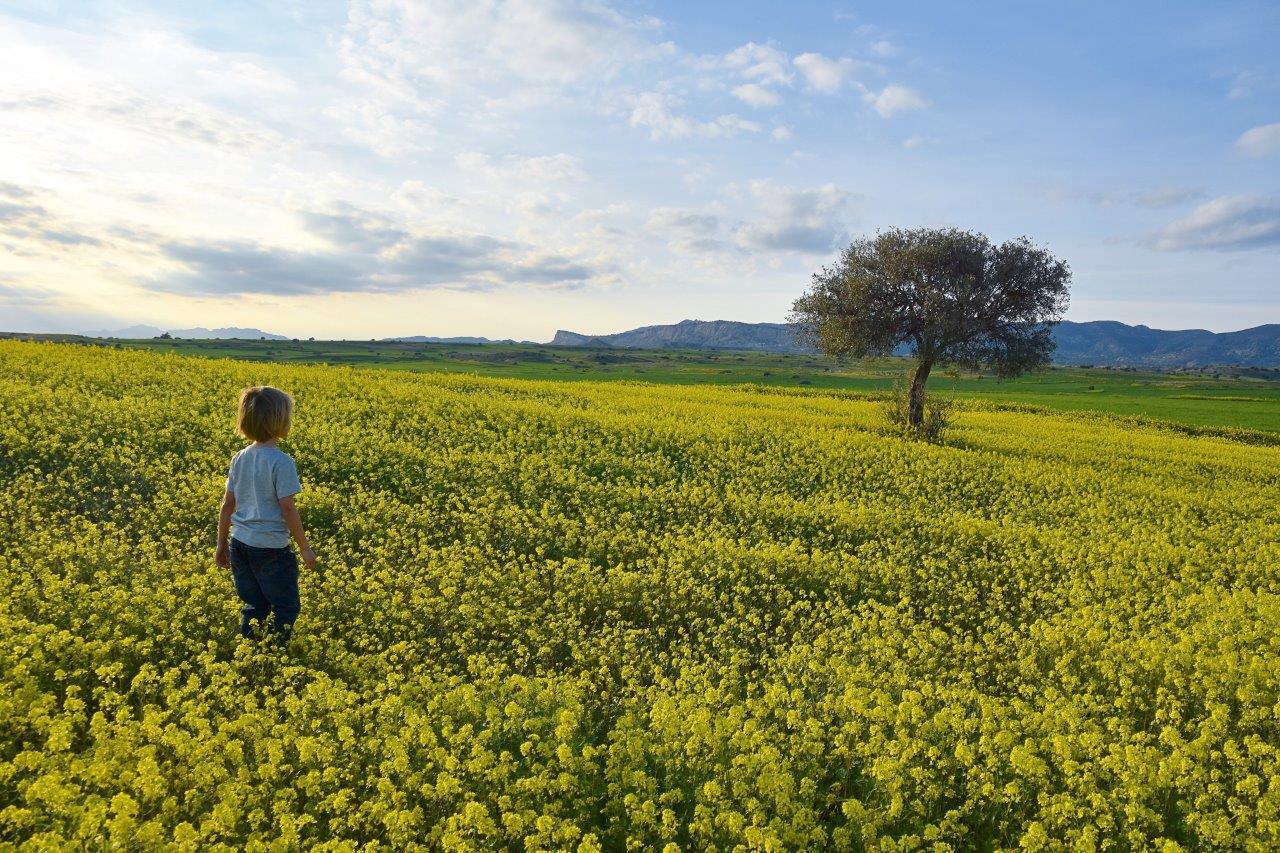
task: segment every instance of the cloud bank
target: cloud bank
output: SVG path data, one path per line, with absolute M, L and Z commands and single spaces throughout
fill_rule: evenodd
M 1216 198 L 1197 207 L 1188 215 L 1170 223 L 1153 235 L 1151 242 L 1154 248 L 1166 251 L 1196 249 L 1227 251 L 1274 248 L 1280 247 L 1280 200 L 1250 194 Z

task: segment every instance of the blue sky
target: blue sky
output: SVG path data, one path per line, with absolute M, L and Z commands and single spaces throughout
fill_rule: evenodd
M 345 3 L 0 3 L 0 327 L 27 330 L 101 329 L 143 322 L 165 327 L 238 325 L 326 338 L 449 333 L 547 340 L 557 327 L 599 333 L 687 318 L 780 321 L 813 272 L 852 237 L 892 226 L 958 225 L 1001 240 L 1025 234 L 1067 260 L 1075 271 L 1071 320 L 1115 319 L 1167 328 L 1233 329 L 1280 321 L 1280 5 L 1259 3 L 611 3 L 576 0 L 351 0 Z

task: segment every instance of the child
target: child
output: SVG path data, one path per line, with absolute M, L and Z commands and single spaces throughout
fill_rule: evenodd
M 243 605 L 240 632 L 247 637 L 273 613 L 267 629 L 287 638 L 300 609 L 297 559 L 289 545 L 290 533 L 296 541 L 307 569 L 313 569 L 318 558 L 308 543 L 294 499 L 301 488 L 294 460 L 276 446 L 278 441 L 289 434 L 294 400 L 287 394 L 271 386 L 257 386 L 243 390 L 239 399 L 237 425 L 240 435 L 254 442 L 236 453 L 231 463 L 219 519 L 215 562 L 222 568 L 231 567 L 235 589 Z

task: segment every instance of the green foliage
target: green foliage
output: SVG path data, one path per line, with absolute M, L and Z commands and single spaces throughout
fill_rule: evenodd
M 904 343 L 922 363 L 948 361 L 962 366 L 987 367 L 1006 378 L 1046 364 L 1053 348 L 1049 325 L 1061 318 L 1068 304 L 1071 273 L 1066 264 L 1024 238 L 993 244 L 984 235 L 952 228 L 893 229 L 851 242 L 834 265 L 814 274 L 811 289 L 794 302 L 791 321 L 798 325 L 800 336 L 824 352 L 859 357 L 888 354 Z
M 963 366 L 988 369 L 1005 379 L 1048 365 L 1054 346 L 1050 328 L 1066 310 L 1071 274 L 1066 264 L 1023 237 L 994 246 L 985 235 L 952 228 L 893 229 L 851 242 L 834 265 L 814 274 L 811 289 L 796 300 L 789 320 L 797 325 L 797 336 L 828 355 L 885 356 L 906 344 L 917 361 L 906 413 L 911 428 L 924 429 L 924 387 L 933 364 L 944 361 Z
M 950 446 L 885 436 L 875 400 L 778 388 L 667 387 L 636 383 L 557 383 L 205 360 L 101 348 L 0 343 L 0 847 L 120 849 L 527 849 L 1273 849 L 1280 844 L 1280 577 L 1280 448 L 1099 417 L 969 406 L 955 415 Z M 235 638 L 237 604 L 228 575 L 211 564 L 214 516 L 235 438 L 230 421 L 237 389 L 262 382 L 290 390 L 299 404 L 289 448 L 305 480 L 299 504 L 323 563 L 302 577 L 304 610 L 288 654 Z

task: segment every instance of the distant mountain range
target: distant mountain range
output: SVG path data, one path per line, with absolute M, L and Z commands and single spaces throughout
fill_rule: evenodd
M 1176 368 L 1218 365 L 1280 367 L 1280 324 L 1271 324 L 1234 332 L 1216 333 L 1205 330 L 1166 331 L 1112 321 L 1075 322 L 1065 321 L 1055 326 L 1055 364 Z M 810 351 L 796 342 L 788 324 L 685 320 L 673 325 L 648 326 L 614 334 L 589 335 L 563 330 L 557 331 L 550 346 L 607 346 L 623 348 L 672 348 L 733 349 L 801 353 Z
M 1095 321 L 1083 323 L 1064 322 L 1055 327 L 1054 334 L 1057 345 L 1054 359 L 1057 363 L 1145 367 L 1198 367 L 1216 365 L 1231 365 L 1261 367 L 1280 367 L 1280 324 L 1270 324 L 1232 332 L 1216 333 L 1205 330 L 1158 330 L 1142 325 L 1132 326 L 1113 321 Z
M 685 320 L 677 324 L 647 326 L 615 334 L 599 335 L 586 335 L 559 329 L 549 345 L 556 346 L 606 346 L 653 349 L 676 348 L 733 349 L 779 352 L 804 352 L 809 351 L 795 342 L 791 325 L 776 323 L 749 323 L 719 320 L 713 321 Z
M 1053 359 L 1057 364 L 1158 368 L 1196 368 L 1212 366 L 1280 367 L 1280 324 L 1270 324 L 1234 332 L 1218 333 L 1200 329 L 1170 331 L 1111 321 L 1063 322 L 1053 329 L 1057 347 Z M 685 320 L 675 324 L 646 326 L 613 334 L 592 335 L 559 329 L 549 344 L 472 336 L 437 337 L 420 335 L 385 338 L 387 342 L 468 344 L 508 344 L 647 349 L 727 349 L 798 353 L 812 352 L 795 342 L 792 325 L 780 323 L 750 323 L 721 320 Z M 155 338 L 166 331 L 175 338 L 214 339 L 285 340 L 289 338 L 251 327 L 164 329 L 146 324 L 116 330 L 85 332 L 90 337 L 129 339 Z
M 534 342 L 528 341 L 516 341 L 512 339 L 490 339 L 486 337 L 464 336 L 445 337 L 425 336 L 418 335 L 387 338 L 381 339 L 386 342 L 423 343 L 485 344 L 523 344 L 538 345 Z
M 175 338 L 194 339 L 246 339 L 289 340 L 286 336 L 270 333 L 254 328 L 227 327 L 211 329 L 202 327 L 183 329 L 164 329 L 147 325 L 136 325 L 112 331 L 104 330 L 84 332 L 87 337 L 129 339 L 139 339 L 154 338 L 166 332 Z

